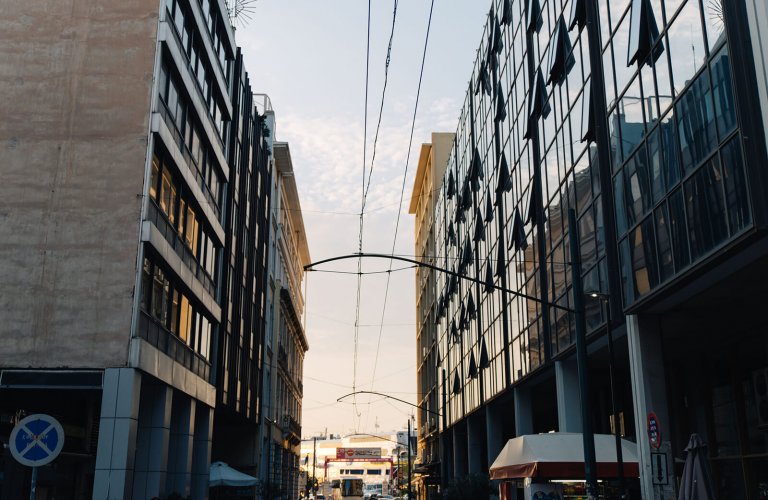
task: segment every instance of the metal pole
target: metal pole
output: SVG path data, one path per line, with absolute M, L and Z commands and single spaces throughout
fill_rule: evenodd
M 316 446 L 317 436 L 313 437 L 313 465 L 312 488 L 314 493 L 316 494 L 315 486 L 316 480 Z
M 36 498 L 36 489 L 38 473 L 38 467 L 32 467 L 31 484 L 29 500 L 35 500 Z
M 407 450 L 408 454 L 407 460 L 408 470 L 408 479 L 407 492 L 409 500 L 412 498 L 411 493 L 411 420 L 409 417 L 408 422 L 408 446 Z
M 586 344 L 586 329 L 584 309 L 584 293 L 581 272 L 581 264 L 579 244 L 578 228 L 574 209 L 570 208 L 568 212 L 568 226 L 572 274 L 576 339 L 576 348 L 582 421 L 582 427 L 586 488 L 588 500 L 593 500 L 597 498 L 596 479 L 596 463 L 594 437 L 589 404 L 588 363 Z
M 606 316 L 606 320 L 609 354 L 609 374 L 611 397 L 611 402 L 614 425 L 614 430 L 620 494 L 620 498 L 626 498 L 626 493 L 624 471 L 623 453 L 621 443 L 621 430 L 619 416 L 616 402 L 617 396 L 614 371 L 615 367 L 615 362 L 611 318 L 611 312 L 610 297 L 605 295 L 605 300 L 601 300 L 601 304 L 605 304 Z

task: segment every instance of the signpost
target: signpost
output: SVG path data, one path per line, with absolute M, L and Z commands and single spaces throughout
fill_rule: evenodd
M 32 468 L 32 473 L 30 493 L 30 500 L 35 500 L 38 468 L 51 462 L 59 455 L 64 444 L 64 432 L 62 427 L 56 419 L 48 415 L 42 414 L 32 414 L 19 421 L 13 429 L 9 439 L 9 446 L 12 456 L 21 464 Z
M 647 426 L 647 430 L 650 446 L 656 450 L 660 449 L 661 443 L 661 431 L 659 423 L 658 418 L 655 413 L 651 412 L 648 415 Z

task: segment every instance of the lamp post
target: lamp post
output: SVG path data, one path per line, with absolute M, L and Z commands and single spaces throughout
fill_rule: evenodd
M 614 371 L 615 363 L 611 318 L 610 296 L 603 293 L 593 291 L 588 293 L 590 297 L 599 299 L 606 319 L 606 325 L 609 355 L 609 379 L 611 402 L 611 410 L 613 418 L 616 453 L 620 494 L 620 498 L 626 498 L 626 492 L 624 470 L 623 453 L 621 443 L 620 423 L 617 405 L 617 397 L 616 384 Z
M 408 500 L 411 500 L 412 496 L 411 491 L 412 473 L 411 468 L 411 420 L 409 417 L 408 421 L 407 448 L 408 457 L 407 455 L 408 477 L 408 481 L 407 490 Z

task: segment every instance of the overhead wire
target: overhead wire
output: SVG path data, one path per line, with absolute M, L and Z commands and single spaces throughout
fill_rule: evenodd
M 368 0 L 367 17 L 367 33 L 366 56 L 364 111 L 364 119 L 362 177 L 361 208 L 359 219 L 358 251 L 362 253 L 366 183 L 367 139 L 368 105 L 369 78 L 370 56 L 371 20 L 371 0 Z M 357 382 L 357 372 L 359 337 L 359 328 L 361 297 L 362 279 L 362 258 L 358 258 L 357 271 L 358 271 L 356 291 L 356 303 L 355 322 L 353 338 L 353 372 L 352 383 L 354 393 Z M 357 430 L 359 423 L 359 414 L 357 410 L 357 404 L 356 397 L 353 397 L 353 426 Z
M 434 0 L 432 0 L 430 6 L 429 14 L 421 63 L 419 78 L 415 100 L 408 146 L 399 203 L 396 220 L 391 254 L 394 255 L 395 251 L 406 186 L 409 163 L 412 147 L 416 120 L 426 58 L 434 4 Z M 379 331 L 376 351 L 371 379 L 371 386 L 373 389 L 376 379 L 376 373 L 380 351 L 381 339 L 383 335 L 383 328 L 384 318 L 386 311 L 391 274 L 388 274 L 385 289 L 381 318 L 381 322 L 382 326 Z M 390 269 L 392 269 L 392 262 L 390 261 Z
M 372 150 L 372 156 L 369 170 L 366 177 L 367 143 L 368 101 L 370 54 L 370 24 L 371 4 L 369 0 L 368 5 L 368 30 L 366 64 L 365 109 L 364 115 L 363 154 L 363 186 L 359 224 L 359 233 L 358 248 L 362 253 L 365 209 L 375 161 L 376 147 L 379 135 L 388 79 L 388 72 L 391 59 L 391 50 L 397 16 L 397 6 L 398 0 L 394 0 L 393 17 L 385 64 L 384 77 L 378 120 Z M 357 384 L 357 368 L 359 341 L 359 326 L 360 304 L 362 284 L 362 259 L 358 259 L 358 267 L 357 271 L 358 277 L 356 300 L 356 315 L 355 322 L 354 345 L 353 389 Z M 356 405 L 356 398 L 354 398 L 355 408 L 355 414 L 359 417 Z

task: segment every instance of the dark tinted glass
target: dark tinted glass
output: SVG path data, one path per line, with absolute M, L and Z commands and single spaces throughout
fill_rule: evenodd
M 725 204 L 722 181 L 722 171 L 718 158 L 714 157 L 707 162 L 694 176 L 685 183 L 686 206 L 688 218 L 689 233 L 692 257 L 695 259 L 703 255 L 725 239 L 728 235 L 725 213 Z
M 723 174 L 730 232 L 732 235 L 747 227 L 751 222 L 751 212 L 744 169 L 740 137 L 737 135 L 725 145 L 721 151 L 721 159 L 723 167 Z
M 624 234 L 627 229 L 627 224 L 626 207 L 624 191 L 624 172 L 622 169 L 614 178 L 614 197 L 617 232 L 620 235 Z
M 626 164 L 625 171 L 627 201 L 627 209 L 628 223 L 630 226 L 640 219 L 643 215 L 651 206 L 651 193 L 649 181 L 647 162 L 647 156 L 644 148 L 640 148 L 637 152 Z
M 676 272 L 679 272 L 690 263 L 689 245 L 687 231 L 687 226 L 685 214 L 683 194 L 682 189 L 679 189 L 669 197 L 669 224 Z
M 662 204 L 655 212 L 656 233 L 658 246 L 658 267 L 660 280 L 663 281 L 671 277 L 674 272 L 674 266 L 671 241 L 668 212 L 666 204 Z
M 736 124 L 735 106 L 731 76 L 729 58 L 727 47 L 724 47 L 713 59 L 711 63 L 712 82 L 714 101 L 714 106 L 718 129 L 721 140 L 731 132 Z
M 678 159 L 679 150 L 678 149 L 678 144 L 676 140 L 674 112 L 672 110 L 662 119 L 659 130 L 660 138 L 662 143 L 664 163 L 663 171 L 664 185 L 667 192 L 678 183 L 680 179 L 680 173 Z
M 709 83 L 709 77 L 707 72 L 702 72 L 695 81 L 686 91 L 676 106 L 678 122 L 678 135 L 680 142 L 681 159 L 684 168 L 687 172 L 692 169 L 711 152 L 716 145 L 716 132 L 713 106 Z
M 619 253 L 621 273 L 622 287 L 624 298 L 624 302 L 625 306 L 633 302 L 635 297 L 634 290 L 635 289 L 632 278 L 631 262 L 629 244 L 629 238 L 626 238 L 619 243 Z

